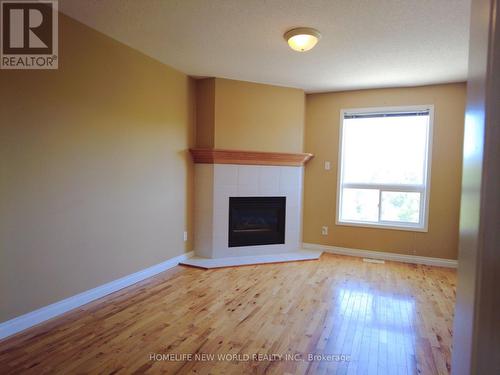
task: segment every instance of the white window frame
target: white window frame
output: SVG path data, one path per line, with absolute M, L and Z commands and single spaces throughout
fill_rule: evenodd
M 361 108 L 341 109 L 340 114 L 339 140 L 336 209 L 336 225 L 400 230 L 409 231 L 428 232 L 428 222 L 430 207 L 430 196 L 433 134 L 434 112 L 434 105 L 415 105 L 413 106 L 401 106 Z M 424 173 L 424 183 L 420 185 L 376 184 L 353 184 L 343 183 L 343 137 L 344 119 L 345 115 L 354 114 L 401 112 L 411 112 L 414 111 L 429 111 L 429 122 L 424 166 L 426 170 Z M 378 222 L 372 222 L 344 220 L 340 219 L 342 199 L 341 198 L 343 188 L 379 189 L 379 199 Z M 408 192 L 421 192 L 419 216 L 419 223 L 412 223 L 388 221 L 384 221 L 380 219 L 381 211 L 381 199 L 382 193 L 387 191 Z

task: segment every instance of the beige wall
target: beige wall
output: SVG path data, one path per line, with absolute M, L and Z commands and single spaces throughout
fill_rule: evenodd
M 277 152 L 302 152 L 303 148 L 304 115 L 305 107 L 305 96 L 303 90 L 254 83 L 217 78 L 209 78 L 197 82 L 197 147 L 213 147 L 221 149 L 230 149 Z M 213 112 L 209 110 L 210 103 L 213 103 Z
M 208 78 L 204 79 L 200 79 L 196 80 L 196 146 L 204 148 L 214 148 L 215 142 L 215 78 Z
M 0 141 L 0 275 L 0 322 L 145 268 L 181 254 L 191 248 L 191 241 L 183 242 L 183 231 L 187 228 L 191 234 L 192 164 L 185 150 L 194 143 L 193 126 L 194 83 L 184 74 L 173 70 L 113 40 L 61 15 L 60 20 L 60 69 L 53 71 L 0 71 L 1 136 Z
M 306 165 L 305 176 L 304 221 L 303 236 L 304 242 L 328 245 L 452 259 L 457 259 L 458 226 L 459 214 L 463 131 L 465 102 L 465 84 L 450 84 L 421 87 L 356 91 L 306 95 L 306 116 L 305 151 L 315 154 L 315 158 Z M 433 104 L 435 109 L 432 155 L 432 167 L 429 224 L 428 233 L 394 230 L 339 226 L 335 225 L 340 109 L 347 108 L 414 105 Z M 323 169 L 324 160 L 331 160 L 333 168 L 329 172 Z M 329 226 L 329 236 L 321 236 L 321 228 L 324 224 Z

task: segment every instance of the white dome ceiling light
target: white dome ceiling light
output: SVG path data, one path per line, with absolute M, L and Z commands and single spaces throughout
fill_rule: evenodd
M 311 50 L 317 43 L 321 37 L 321 35 L 318 30 L 312 28 L 306 27 L 301 27 L 288 30 L 284 35 L 285 40 L 287 40 L 289 46 L 294 50 L 300 52 L 305 52 Z

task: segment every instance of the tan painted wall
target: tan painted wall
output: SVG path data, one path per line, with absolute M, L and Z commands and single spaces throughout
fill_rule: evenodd
M 186 75 L 171 69 L 61 14 L 60 19 L 60 69 L 56 71 L 0 71 L 0 114 L 1 118 L 0 157 L 0 276 L 0 322 L 161 262 L 191 249 L 191 241 L 183 243 L 183 231 L 186 227 L 191 234 L 192 164 L 186 150 L 194 142 L 193 125 L 194 83 Z
M 214 148 L 215 142 L 215 78 L 208 78 L 204 79 L 200 79 L 196 80 L 196 146 L 204 148 Z
M 353 248 L 453 259 L 457 259 L 458 232 L 463 134 L 466 84 L 450 84 L 422 87 L 370 90 L 306 95 L 306 106 L 305 151 L 315 154 L 315 158 L 306 165 L 305 176 L 304 219 L 303 238 L 304 242 Z M 429 229 L 428 233 L 382 229 L 364 228 L 335 225 L 340 110 L 344 108 L 434 104 L 435 114 L 432 155 L 432 168 L 429 222 Z M 333 168 L 326 172 L 323 167 L 324 160 L 331 160 Z M 324 225 L 329 226 L 329 236 L 322 236 L 320 228 Z
M 222 149 L 232 149 L 277 152 L 303 152 L 303 142 L 305 99 L 303 90 L 254 83 L 216 78 L 215 83 L 215 147 Z

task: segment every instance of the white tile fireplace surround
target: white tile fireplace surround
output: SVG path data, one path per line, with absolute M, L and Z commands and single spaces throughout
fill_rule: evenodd
M 288 252 L 300 249 L 301 231 L 301 217 L 303 174 L 303 167 L 212 164 L 195 164 L 195 250 L 196 254 L 203 257 L 212 258 L 257 255 Z M 235 247 L 228 247 L 229 197 L 255 197 L 258 196 L 286 196 L 285 244 Z
M 321 253 L 301 250 L 303 166 L 238 165 L 234 164 L 195 164 L 195 171 L 195 257 L 182 263 L 208 268 L 236 265 L 278 262 L 296 260 L 317 259 Z M 286 197 L 285 236 L 284 244 L 263 245 L 228 247 L 229 225 L 229 197 L 275 197 L 277 196 Z

